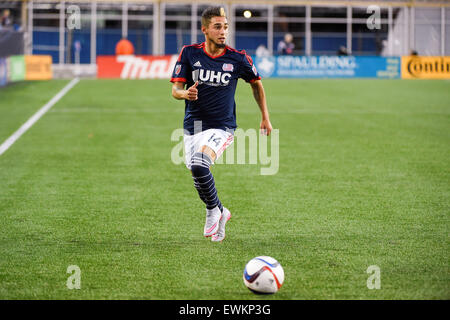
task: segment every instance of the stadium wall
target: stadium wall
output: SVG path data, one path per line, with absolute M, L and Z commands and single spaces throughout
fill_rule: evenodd
M 326 56 L 270 56 L 268 57 L 255 57 L 254 62 L 259 72 L 263 78 L 338 78 L 423 79 L 450 79 L 450 56 L 425 57 L 421 56 L 385 57 Z M 72 78 L 78 76 L 104 78 L 140 79 L 169 79 L 178 56 L 176 55 L 153 56 L 149 55 L 127 56 L 98 56 L 96 65 L 52 65 L 51 56 L 28 55 L 18 55 L 0 59 L 0 86 L 4 86 L 9 83 L 26 80 L 48 80 L 54 78 Z

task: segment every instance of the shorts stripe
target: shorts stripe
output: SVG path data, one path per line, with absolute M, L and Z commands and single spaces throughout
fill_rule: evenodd
M 222 146 L 217 152 L 216 157 L 218 158 L 223 152 L 226 148 L 227 147 L 233 142 L 234 136 L 232 135 L 230 135 L 226 141 Z

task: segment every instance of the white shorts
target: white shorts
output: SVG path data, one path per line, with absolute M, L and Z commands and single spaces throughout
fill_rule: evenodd
M 184 134 L 184 142 L 185 162 L 186 166 L 190 171 L 191 167 L 191 160 L 194 154 L 199 151 L 202 146 L 207 146 L 213 150 L 216 155 L 216 160 L 220 157 L 226 148 L 233 142 L 234 136 L 231 132 L 225 131 L 221 129 L 209 129 L 193 135 Z

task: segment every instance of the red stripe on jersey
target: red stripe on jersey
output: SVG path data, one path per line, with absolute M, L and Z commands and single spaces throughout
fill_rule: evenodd
M 253 64 L 253 61 L 251 57 L 248 55 L 247 55 L 245 50 L 242 50 L 240 51 L 227 46 L 227 49 L 231 50 L 229 51 L 237 52 L 237 53 L 245 55 L 245 56 L 252 67 Z
M 246 54 L 246 51 L 245 50 L 241 50 L 241 51 L 235 49 L 228 46 L 226 48 L 230 50 L 231 51 L 236 52 L 242 54 Z
M 216 56 L 213 56 L 208 53 L 205 48 L 205 42 L 203 42 L 201 47 L 202 47 L 205 54 L 210 57 L 214 59 L 222 56 L 226 53 L 227 49 L 227 47 L 225 47 L 224 51 L 222 51 L 224 52 Z
M 261 79 L 260 75 L 259 77 L 253 79 L 248 82 L 252 83 L 258 80 L 262 80 Z
M 186 82 L 188 81 L 184 78 L 171 78 L 170 82 Z
M 249 55 L 245 54 L 245 56 L 252 67 L 253 64 L 253 61 L 251 57 Z
M 181 57 L 184 49 L 187 47 L 194 46 L 198 48 L 202 47 L 201 46 L 200 44 L 190 44 L 192 45 L 187 45 L 183 46 L 181 51 L 177 60 L 177 62 L 180 62 L 181 61 Z

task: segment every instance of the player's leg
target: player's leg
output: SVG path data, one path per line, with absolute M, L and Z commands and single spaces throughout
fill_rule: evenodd
M 226 148 L 232 144 L 234 137 L 232 133 L 221 130 L 215 132 L 221 137 L 222 138 L 219 144 L 214 144 L 216 156 L 218 158 L 220 157 Z M 218 242 L 223 241 L 225 237 L 225 229 L 226 223 L 230 220 L 231 216 L 231 212 L 225 207 L 223 207 L 222 214 L 221 218 L 219 222 L 219 227 L 216 234 L 211 237 L 211 241 Z
M 212 209 L 217 206 L 222 211 L 223 207 L 217 195 L 217 190 L 216 190 L 213 176 L 210 170 L 211 165 L 213 164 L 216 158 L 216 154 L 209 146 L 203 145 L 193 156 L 191 162 L 191 170 L 194 181 L 194 185 L 196 188 L 202 201 L 206 204 L 207 209 Z
M 233 141 L 233 136 L 231 133 L 217 129 L 210 129 L 195 135 L 185 137 L 185 143 L 186 165 L 191 171 L 195 186 L 198 192 L 200 198 L 205 204 L 207 208 L 206 220 L 204 236 L 210 236 L 214 234 L 219 230 L 221 234 L 224 234 L 225 223 L 229 220 L 230 214 L 228 210 L 224 210 L 218 196 L 215 186 L 214 178 L 210 170 L 211 166 L 214 162 Z M 217 241 L 221 241 L 224 237 L 219 237 Z M 221 218 L 225 218 L 222 222 Z M 225 217 L 223 217 L 225 211 Z
M 185 163 L 186 167 L 190 170 L 192 175 L 192 170 L 191 166 L 193 157 L 197 150 L 200 139 L 200 134 L 192 135 L 185 134 L 184 137 L 184 145 Z M 206 199 L 204 197 L 202 192 L 199 192 L 199 196 L 204 203 Z
M 214 178 L 210 170 L 210 168 L 216 157 L 215 152 L 207 146 L 203 145 L 192 157 L 190 167 L 191 167 L 192 177 L 194 181 L 194 185 L 197 190 L 201 200 L 205 203 L 207 212 L 204 230 L 204 236 L 209 237 L 216 233 L 219 226 L 219 222 L 221 218 L 223 207 L 218 197 L 216 188 Z

